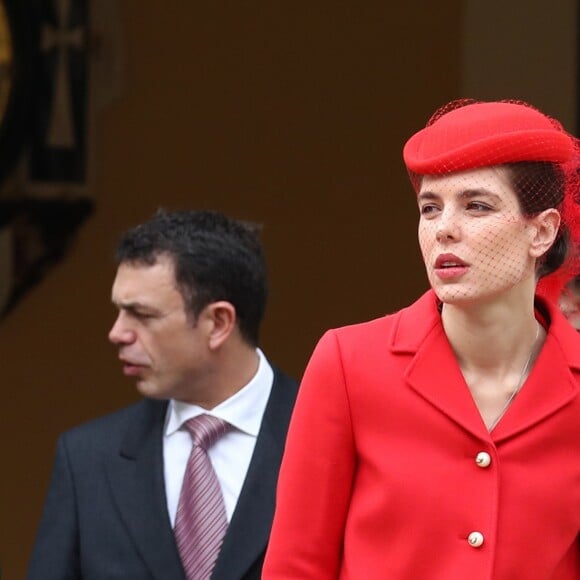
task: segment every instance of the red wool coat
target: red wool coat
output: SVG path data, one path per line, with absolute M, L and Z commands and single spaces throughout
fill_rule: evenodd
M 263 580 L 375 580 L 578 580 L 580 576 L 580 337 L 553 305 L 537 304 L 550 330 L 530 376 L 498 425 L 490 435 L 468 390 L 442 327 L 433 292 L 429 291 L 413 305 L 395 314 L 366 323 L 329 331 L 320 341 L 306 369 L 292 421 L 279 480 L 277 508 L 263 575 Z

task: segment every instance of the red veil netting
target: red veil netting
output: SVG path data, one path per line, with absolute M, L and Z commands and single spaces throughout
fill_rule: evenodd
M 489 167 L 517 166 L 518 178 L 524 189 L 527 202 L 527 216 L 551 207 L 558 209 L 562 217 L 558 236 L 568 239 L 568 251 L 562 264 L 554 272 L 539 278 L 537 293 L 550 300 L 557 302 L 566 284 L 580 272 L 580 148 L 578 139 L 566 132 L 561 124 L 529 104 L 519 100 L 506 100 L 490 102 L 462 99 L 451 102 L 437 110 L 423 129 L 414 134 L 404 146 L 403 155 L 413 186 L 417 192 L 424 176 L 440 176 Z M 501 250 L 504 264 L 496 264 L 496 275 L 501 276 L 510 269 Z M 550 171 L 538 174 L 537 165 L 546 165 Z M 542 258 L 536 270 L 541 275 Z M 494 251 L 501 249 L 496 238 Z M 479 256 L 491 261 L 495 256 Z M 506 238 L 506 249 L 509 242 Z

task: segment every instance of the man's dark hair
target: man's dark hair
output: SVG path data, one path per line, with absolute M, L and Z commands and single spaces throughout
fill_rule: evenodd
M 230 218 L 216 211 L 177 211 L 171 212 L 160 210 L 150 220 L 126 232 L 119 243 L 116 256 L 118 263 L 140 263 L 153 265 L 160 256 L 167 256 L 173 260 L 177 286 L 184 300 L 186 310 L 194 321 L 201 311 L 210 303 L 222 300 L 229 302 L 235 307 L 239 329 L 244 339 L 254 346 L 258 344 L 260 324 L 264 314 L 267 297 L 267 277 L 264 253 L 259 237 L 259 225 Z

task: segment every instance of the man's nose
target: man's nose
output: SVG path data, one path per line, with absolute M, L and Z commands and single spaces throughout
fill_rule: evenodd
M 134 331 L 125 324 L 123 318 L 122 313 L 119 313 L 110 331 L 109 330 L 108 338 L 110 342 L 117 345 L 126 344 L 132 343 L 135 339 L 135 335 Z

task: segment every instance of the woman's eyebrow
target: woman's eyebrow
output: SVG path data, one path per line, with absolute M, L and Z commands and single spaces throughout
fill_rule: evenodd
M 493 198 L 499 201 L 502 199 L 499 195 L 491 191 L 484 188 L 471 188 L 460 192 L 459 197 L 464 198 L 470 199 L 476 197 L 488 197 Z
M 434 192 L 428 190 L 422 192 L 418 194 L 417 198 L 418 200 L 427 199 L 439 199 L 440 197 L 439 195 Z

